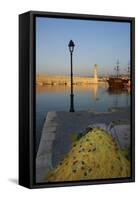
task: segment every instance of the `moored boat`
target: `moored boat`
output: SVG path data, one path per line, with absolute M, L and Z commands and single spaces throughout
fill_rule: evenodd
M 119 65 L 119 61 L 117 61 L 117 64 L 115 68 L 113 69 L 116 70 L 116 77 L 109 77 L 109 79 L 107 81 L 109 85 L 109 88 L 118 89 L 129 87 L 130 87 L 130 78 L 128 77 L 124 78 L 119 75 L 120 68 Z
M 117 77 L 110 77 L 107 81 L 108 83 L 110 88 L 122 88 L 126 86 L 129 82 L 129 79 L 125 79 Z

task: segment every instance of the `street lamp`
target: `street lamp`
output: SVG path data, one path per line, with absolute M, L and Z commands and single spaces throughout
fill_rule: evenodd
M 71 62 L 71 87 L 70 102 L 70 112 L 74 112 L 75 111 L 74 108 L 74 101 L 73 86 L 73 65 L 72 58 L 75 44 L 74 43 L 71 39 L 68 45 L 70 53 L 70 57 L 71 61 L 70 64 Z

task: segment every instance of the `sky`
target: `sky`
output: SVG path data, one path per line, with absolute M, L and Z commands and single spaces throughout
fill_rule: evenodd
M 70 75 L 70 55 L 68 47 L 68 44 L 71 39 L 74 41 L 75 45 L 73 56 L 73 69 L 74 75 L 85 76 L 91 76 L 93 72 L 93 68 L 94 64 L 98 64 L 98 75 L 106 75 L 115 74 L 114 68 L 118 59 L 119 59 L 120 63 L 120 73 L 125 73 L 128 66 L 128 62 L 130 61 L 130 23 L 126 22 L 117 22 L 101 21 L 87 20 L 55 18 L 36 17 L 36 71 L 38 75 L 43 73 L 51 75 Z

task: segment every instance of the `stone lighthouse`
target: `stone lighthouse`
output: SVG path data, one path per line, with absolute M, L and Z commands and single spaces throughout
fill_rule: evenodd
M 94 64 L 93 75 L 93 83 L 98 83 L 97 68 L 98 67 L 97 64 Z

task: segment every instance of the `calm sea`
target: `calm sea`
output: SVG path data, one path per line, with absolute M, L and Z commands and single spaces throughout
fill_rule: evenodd
M 95 84 L 79 86 L 74 86 L 74 105 L 75 111 L 82 110 L 93 110 L 99 112 L 103 112 L 108 110 L 109 108 L 114 107 L 126 107 L 130 106 L 130 91 L 127 90 L 123 91 L 109 91 L 107 83 L 102 83 L 98 84 Z M 70 105 L 70 87 L 61 85 L 55 86 L 56 85 L 52 86 L 51 85 L 47 86 L 37 86 L 36 89 L 36 149 L 38 149 L 39 141 L 40 141 L 43 124 L 48 111 L 69 111 Z

